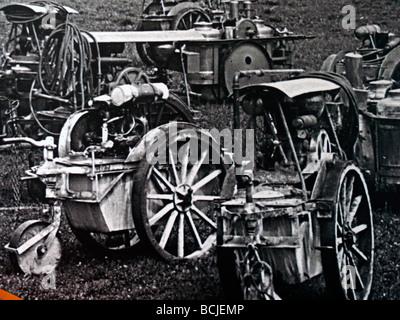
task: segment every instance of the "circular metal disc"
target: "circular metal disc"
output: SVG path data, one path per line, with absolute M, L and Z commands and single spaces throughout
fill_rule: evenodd
M 223 74 L 226 88 L 230 94 L 232 93 L 233 77 L 237 71 L 264 69 L 270 69 L 271 67 L 269 60 L 268 54 L 265 49 L 258 45 L 250 42 L 243 42 L 231 50 L 224 62 L 223 68 Z M 254 76 L 250 78 L 247 77 L 240 79 L 240 85 L 241 87 L 245 85 L 265 82 L 269 81 L 269 77 L 258 77 Z
M 26 274 L 33 274 L 37 275 L 46 274 L 57 267 L 61 258 L 62 250 L 60 241 L 56 235 L 53 242 L 47 247 L 43 247 L 47 238 L 47 236 L 32 246 L 20 255 L 16 254 L 13 260 L 21 271 Z M 39 233 L 50 224 L 36 220 L 31 220 L 22 224 L 14 233 L 9 246 L 17 248 Z

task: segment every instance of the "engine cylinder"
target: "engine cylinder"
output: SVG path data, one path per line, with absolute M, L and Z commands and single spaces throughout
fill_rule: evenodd
M 111 93 L 111 98 L 112 104 L 116 106 L 120 106 L 128 102 L 133 99 L 136 101 L 138 100 L 145 101 L 153 101 L 159 98 L 163 99 L 167 99 L 169 95 L 169 91 L 166 85 L 162 83 L 151 83 L 151 84 L 129 85 L 122 85 L 115 88 Z
M 305 116 L 300 116 L 294 119 L 292 122 L 293 127 L 297 129 L 302 129 L 306 128 L 311 127 L 317 124 L 317 119 L 315 116 L 311 115 L 303 115 Z
M 362 26 L 357 28 L 354 32 L 356 38 L 362 41 L 366 39 L 371 35 L 373 35 L 380 32 L 381 30 L 379 26 L 377 25 L 365 25 L 367 26 Z

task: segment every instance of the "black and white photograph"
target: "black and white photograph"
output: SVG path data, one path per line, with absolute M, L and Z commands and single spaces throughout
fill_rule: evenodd
M 239 318 L 256 307 L 265 310 L 272 301 L 400 300 L 400 2 L 396 0 L 191 0 L 56 0 L 52 1 L 0 0 L 0 300 L 83 301 L 123 301 L 135 306 L 135 301 L 153 301 L 142 305 L 144 316 L 200 317 L 205 316 Z

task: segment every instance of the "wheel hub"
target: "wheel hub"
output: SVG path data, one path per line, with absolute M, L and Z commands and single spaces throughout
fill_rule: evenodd
M 193 204 L 193 192 L 192 188 L 188 185 L 184 184 L 177 187 L 175 192 L 174 195 L 174 203 L 175 209 L 179 211 L 180 212 L 185 212 L 189 211 Z
M 355 233 L 353 232 L 349 226 L 346 226 L 344 232 L 343 239 L 344 237 L 344 243 L 345 243 L 347 247 L 351 247 L 353 245 L 357 243 L 357 237 Z

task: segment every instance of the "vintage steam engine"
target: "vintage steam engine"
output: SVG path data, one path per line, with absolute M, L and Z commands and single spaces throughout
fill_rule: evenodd
M 280 30 L 267 24 L 255 14 L 253 1 L 208 1 L 207 5 L 196 2 L 155 1 L 145 8 L 138 30 L 186 30 L 193 29 L 203 37 L 194 37 L 190 40 L 171 43 L 137 43 L 138 54 L 147 65 L 157 67 L 160 78 L 166 70 L 183 72 L 186 89 L 190 88 L 190 94 L 208 101 L 221 101 L 232 93 L 232 81 L 235 71 L 240 70 L 268 69 L 277 68 L 289 68 L 293 67 L 292 54 L 294 41 L 307 38 L 307 36 L 295 35 L 286 29 Z M 267 81 L 271 77 L 266 76 L 253 79 L 241 79 L 241 85 L 245 84 L 249 81 Z
M 400 38 L 391 32 L 382 30 L 379 25 L 365 25 L 357 28 L 354 32 L 355 36 L 363 44 L 353 51 L 362 57 L 363 73 L 359 78 L 366 83 L 376 80 L 393 80 L 398 82 L 400 78 L 399 74 L 400 48 Z M 321 70 L 326 71 L 335 72 L 344 75 L 346 74 L 345 55 L 351 52 L 350 50 L 343 50 L 326 58 L 321 67 Z
M 374 249 L 372 213 L 367 186 L 361 171 L 354 162 L 353 150 L 358 138 L 358 114 L 356 96 L 351 86 L 346 79 L 331 73 L 311 73 L 294 77 L 284 81 L 239 87 L 234 90 L 236 105 L 236 126 L 253 130 L 255 144 L 254 169 L 237 178 L 239 187 L 228 201 L 222 202 L 218 216 L 217 243 L 221 282 L 228 297 L 236 299 L 280 299 L 280 284 L 296 284 L 301 283 L 323 272 L 328 291 L 336 297 L 348 299 L 366 299 L 371 289 Z M 251 72 L 237 72 L 237 79 Z
M 397 142 L 399 135 L 399 104 L 397 95 L 399 86 L 400 38 L 389 32 L 383 30 L 377 25 L 360 26 L 355 31 L 356 37 L 362 41 L 362 46 L 353 52 L 344 51 L 329 56 L 323 63 L 322 70 L 336 72 L 346 77 L 349 81 L 355 92 L 357 98 L 359 111 L 360 135 L 356 148 L 356 159 L 362 169 L 363 169 L 371 190 L 378 194 L 384 193 L 389 196 L 397 193 L 400 184 L 398 168 L 399 164 L 398 157 L 399 150 Z
M 168 261 L 176 259 L 189 259 L 206 253 L 214 244 L 216 227 L 212 212 L 213 201 L 219 198 L 219 191 L 228 168 L 222 165 L 213 166 L 199 159 L 195 163 L 190 159 L 189 146 L 198 146 L 198 152 L 212 153 L 212 136 L 196 126 L 179 120 L 186 120 L 184 114 L 172 109 L 165 113 L 167 104 L 156 104 L 168 101 L 170 92 L 164 83 L 129 85 L 116 86 L 111 93 L 94 98 L 93 107 L 77 111 L 69 117 L 62 128 L 57 146 L 50 140 L 43 141 L 44 162 L 28 170 L 26 178 L 35 184 L 38 198 L 49 206 L 50 220 L 29 220 L 16 230 L 7 246 L 15 266 L 26 274 L 43 274 L 49 267 L 54 270 L 61 256 L 61 246 L 57 234 L 60 223 L 61 206 L 64 210 L 70 226 L 79 241 L 93 253 L 112 256 L 126 256 L 133 251 L 141 239 L 150 251 L 156 253 Z M 157 161 L 163 154 L 165 161 Z
M 0 93 L 1 99 L 0 103 L 1 113 L 1 134 L 3 137 L 12 132 L 12 135 L 20 135 L 24 133 L 32 134 L 36 131 L 29 129 L 35 121 L 31 116 L 30 95 L 32 85 L 39 71 L 39 63 L 43 52 L 44 42 L 54 29 L 68 20 L 71 14 L 76 14 L 76 11 L 67 7 L 55 5 L 49 6 L 47 3 L 38 1 L 33 4 L 21 4 L 9 5 L 1 9 L 4 13 L 8 21 L 12 23 L 8 39 L 3 49 L 3 53 L 1 57 L 0 84 Z
M 374 252 L 372 212 L 366 182 L 355 162 L 360 129 L 359 104 L 362 93 L 340 75 L 323 72 L 305 74 L 292 68 L 287 42 L 303 37 L 277 31 L 251 16 L 251 2 L 228 1 L 229 15 L 220 14 L 227 1 L 219 1 L 216 8 L 210 3 L 205 7 L 189 2 L 168 4 L 163 1 L 154 1 L 144 12 L 140 31 L 128 32 L 83 32 L 67 21 L 49 33 L 38 56 L 37 70 L 32 75 L 27 97 L 30 112 L 24 115 L 15 101 L 23 101 L 18 90 L 14 100 L 7 84 L 6 110 L 14 112 L 8 123 L 18 125 L 29 137 L 3 137 L 3 142 L 28 142 L 43 148 L 43 162 L 27 171 L 26 179 L 36 186 L 37 196 L 49 209 L 48 220 L 29 220 L 17 228 L 6 247 L 16 267 L 28 274 L 42 274 L 57 267 L 61 254 L 61 246 L 57 233 L 63 208 L 70 226 L 79 240 L 94 252 L 109 255 L 131 253 L 140 240 L 151 251 L 168 261 L 200 257 L 216 243 L 222 285 L 229 297 L 250 299 L 279 299 L 277 280 L 289 283 L 303 282 L 323 272 L 329 291 L 347 299 L 367 299 L 371 288 Z M 139 70 L 129 66 L 129 61 L 120 55 L 125 43 L 134 43 L 159 71 L 158 78 L 162 79 L 164 70 L 182 71 L 185 85 L 208 100 L 230 97 L 233 104 L 233 128 L 250 132 L 254 147 L 250 162 L 237 162 L 234 153 L 225 150 L 209 132 L 193 124 L 192 110 L 173 94 L 163 82 L 149 82 L 149 78 Z M 30 16 L 48 6 L 37 3 L 15 7 Z M 6 58 L 4 80 L 18 70 Z M 293 75 L 284 81 L 268 82 L 272 74 Z M 37 137 L 28 134 L 27 116 L 32 118 Z M 14 42 L 26 41 L 20 36 L 14 36 Z M 186 25 L 197 15 L 193 25 Z
M 126 43 L 135 43 L 144 62 L 158 68 L 151 81 L 168 83 L 166 70 L 179 71 L 183 74 L 184 97 L 192 113 L 190 98 L 193 92 L 207 100 L 223 99 L 232 92 L 232 77 L 237 69 L 261 69 L 280 67 L 292 67 L 290 42 L 305 37 L 278 30 L 253 17 L 251 3 L 231 1 L 222 12 L 222 2 L 218 8 L 210 7 L 206 9 L 193 2 L 167 3 L 156 1 L 145 9 L 137 32 L 89 32 L 81 30 L 70 22 L 70 15 L 77 13 L 72 9 L 40 1 L 28 4 L 18 4 L 6 6 L 2 10 L 12 25 L 8 41 L 3 53 L 0 79 L 2 94 L 1 102 L 3 137 L 9 136 L 3 141 L 16 142 L 8 138 L 21 136 L 41 139 L 47 135 L 58 137 L 62 126 L 71 113 L 91 105 L 95 96 L 108 93 L 117 85 L 129 83 L 133 84 L 150 82 L 149 76 L 143 71 L 132 66 L 132 60 L 124 51 Z M 182 101 L 171 92 L 168 103 L 182 109 Z M 264 81 L 270 79 L 267 75 L 253 81 Z M 165 19 L 172 25 L 164 31 Z M 247 83 L 250 79 L 241 79 L 241 84 Z

